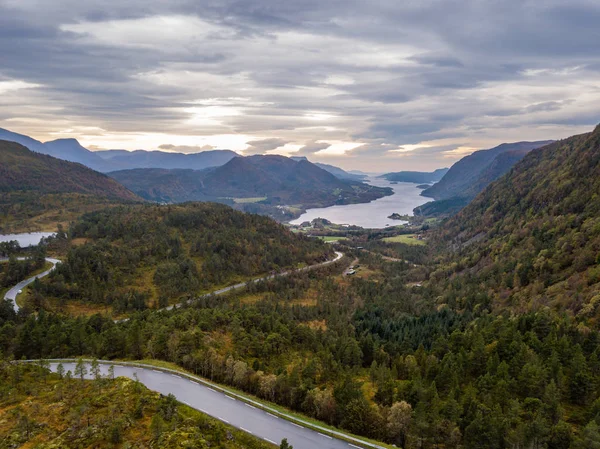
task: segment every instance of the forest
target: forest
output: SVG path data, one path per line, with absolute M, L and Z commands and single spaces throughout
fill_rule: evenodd
M 33 284 L 33 296 L 55 299 L 59 308 L 69 302 L 76 300 L 91 309 L 109 307 L 117 314 L 153 307 L 164 307 L 185 298 L 190 298 L 222 286 L 304 264 L 308 265 L 329 259 L 333 251 L 318 240 L 294 235 L 282 226 L 265 217 L 237 212 L 226 206 L 212 203 L 190 203 L 170 206 L 144 205 L 117 207 L 84 215 L 49 244 L 54 250 L 67 252 L 64 260 L 49 277 Z

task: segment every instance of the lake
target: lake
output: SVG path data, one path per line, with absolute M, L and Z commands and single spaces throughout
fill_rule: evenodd
M 392 184 L 384 179 L 376 178 L 369 178 L 365 181 L 373 185 L 383 187 L 391 187 L 394 191 L 393 195 L 384 197 L 368 203 L 342 205 L 338 205 L 322 208 L 309 209 L 297 219 L 293 220 L 291 224 L 298 225 L 306 221 L 311 221 L 316 218 L 323 218 L 337 224 L 357 225 L 366 228 L 383 228 L 387 225 L 395 226 L 406 222 L 386 218 L 393 213 L 397 213 L 401 215 L 412 215 L 414 208 L 431 200 L 420 195 L 422 190 L 417 188 L 417 184 L 409 183 L 402 183 Z
M 35 233 L 12 234 L 0 235 L 0 242 L 4 242 L 16 240 L 21 247 L 35 246 L 40 243 L 41 238 L 45 238 L 55 234 L 54 233 L 46 232 L 33 232 Z

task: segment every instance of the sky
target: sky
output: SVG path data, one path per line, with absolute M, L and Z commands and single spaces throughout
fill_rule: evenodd
M 555 139 L 589 131 L 600 121 L 600 0 L 305 0 L 125 0 L 0 0 L 0 126 L 45 141 L 60 138 L 76 138 L 89 149 L 136 149 L 195 152 L 211 149 L 231 149 L 243 154 L 270 153 L 307 156 L 311 160 L 363 171 L 429 170 L 448 166 L 476 149 L 490 148 L 503 142 Z

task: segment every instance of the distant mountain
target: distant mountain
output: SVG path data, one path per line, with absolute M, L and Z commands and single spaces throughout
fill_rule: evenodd
M 340 179 L 305 159 L 298 160 L 276 155 L 257 155 L 246 157 L 236 157 L 220 167 L 202 170 L 135 169 L 112 172 L 110 175 L 145 199 L 162 202 L 206 201 L 206 200 L 223 202 L 233 205 L 239 209 L 268 214 L 280 218 L 281 213 L 277 206 L 296 206 L 296 215 L 304 208 L 363 202 L 367 202 L 392 193 L 391 189 L 381 188 L 354 181 Z
M 43 143 L 24 135 L 16 133 L 0 128 L 0 139 L 19 143 L 35 152 L 50 155 L 63 160 L 80 163 L 94 170 L 104 173 L 123 169 L 144 168 L 168 168 L 193 169 L 197 170 L 222 165 L 238 155 L 234 152 L 229 150 L 214 150 L 191 154 L 175 153 L 160 151 L 149 151 L 139 150 L 130 152 L 123 150 L 90 151 L 84 147 L 75 139 L 59 139 Z
M 25 135 L 20 134 L 12 132 L 6 129 L 0 128 L 0 140 L 1 140 L 19 143 L 32 151 L 43 154 L 48 154 L 52 155 L 49 149 L 46 148 L 43 143 Z
M 116 150 L 96 151 L 95 154 L 101 158 L 112 163 L 116 168 L 112 170 L 143 168 L 182 169 L 186 169 L 199 170 L 223 165 L 239 154 L 229 150 L 213 150 L 190 154 L 163 152 L 165 151 L 152 151 L 138 150 L 134 151 Z
M 571 315 L 597 326 L 600 313 L 597 302 L 600 298 L 600 256 L 600 143 L 600 124 L 594 132 L 571 137 L 531 151 L 506 174 L 491 184 L 457 215 L 446 222 L 433 241 L 442 242 L 454 250 L 448 263 L 458 267 L 455 272 L 438 271 L 454 285 L 461 285 L 462 279 L 468 279 L 472 285 L 485 285 L 486 295 L 492 295 L 492 304 L 500 309 L 508 306 L 520 311 L 550 305 L 571 310 Z M 469 295 L 455 295 L 456 298 Z
M 440 181 L 422 192 L 423 196 L 434 198 L 435 200 L 448 199 L 456 197 L 465 198 L 472 198 L 491 182 L 508 171 L 514 164 L 530 151 L 548 144 L 553 141 L 538 141 L 534 142 L 505 143 L 491 149 L 477 151 L 455 163 L 447 172 Z M 505 157 L 504 153 L 512 153 Z
M 387 173 L 379 177 L 383 178 L 391 182 L 403 182 L 421 184 L 427 184 L 439 181 L 448 172 L 449 168 L 444 168 L 429 172 L 405 171 Z
M 81 146 L 77 140 L 73 139 L 60 139 L 43 143 L 27 136 L 16 133 L 0 128 L 0 139 L 7 141 L 16 142 L 37 153 L 50 155 L 67 161 L 80 163 L 94 170 L 107 172 L 117 168 L 110 163 L 105 161 L 93 152 Z
M 328 164 L 313 162 L 313 164 L 327 171 L 340 179 L 359 181 L 363 180 L 367 176 L 362 173 L 352 173 L 344 170 L 338 167 Z M 297 161 L 304 160 L 308 161 L 307 157 L 291 157 L 290 159 Z
M 68 161 L 80 163 L 96 171 L 105 172 L 114 170 L 118 167 L 109 161 L 105 160 L 95 153 L 83 147 L 76 139 L 70 138 L 66 139 L 59 139 L 52 141 L 46 142 L 42 145 L 48 150 L 48 154 L 52 155 L 55 157 Z
M 66 161 L 47 155 L 31 151 L 24 146 L 15 142 L 0 140 L 0 215 L 0 232 L 24 230 L 56 229 L 56 224 L 68 222 L 85 212 L 116 203 L 138 202 L 143 200 L 110 177 L 92 170 L 80 164 Z

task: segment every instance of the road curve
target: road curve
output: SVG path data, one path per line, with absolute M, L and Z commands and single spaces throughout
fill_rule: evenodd
M 13 301 L 14 310 L 17 312 L 19 311 L 19 307 L 16 301 L 16 297 L 23 288 L 32 283 L 36 279 L 44 277 L 48 275 L 56 266 L 56 264 L 60 263 L 60 260 L 51 258 L 46 258 L 45 261 L 52 263 L 52 267 L 49 269 L 39 274 L 28 279 L 22 281 L 13 287 L 5 294 L 4 299 Z
M 335 263 L 343 257 L 343 253 L 336 251 L 335 254 L 336 254 L 335 258 L 316 264 L 297 269 L 287 271 L 254 279 L 249 282 L 257 283 L 259 282 L 273 279 L 277 277 L 287 276 L 291 274 L 312 270 Z M 217 290 L 211 292 L 196 298 L 182 302 L 185 303 L 192 303 L 201 298 L 208 297 L 212 295 L 221 295 L 228 292 L 247 287 L 248 282 L 244 282 L 233 285 Z M 170 310 L 172 309 L 177 305 L 172 305 L 158 310 Z
M 290 444 L 296 449 L 345 449 L 366 447 L 377 449 L 385 448 L 371 443 L 357 442 L 352 444 L 286 420 L 273 414 L 218 391 L 203 383 L 185 377 L 166 370 L 113 364 L 115 376 L 122 376 L 132 379 L 136 376 L 139 381 L 151 390 L 156 391 L 164 395 L 172 394 L 181 402 L 193 408 L 216 418 L 241 430 L 278 445 L 283 438 L 287 438 Z M 99 361 L 102 374 L 106 377 L 111 362 L 105 361 Z M 65 370 L 74 373 L 76 362 L 62 362 Z M 59 362 L 50 362 L 50 369 L 55 372 Z M 88 374 L 88 379 L 93 376 Z

